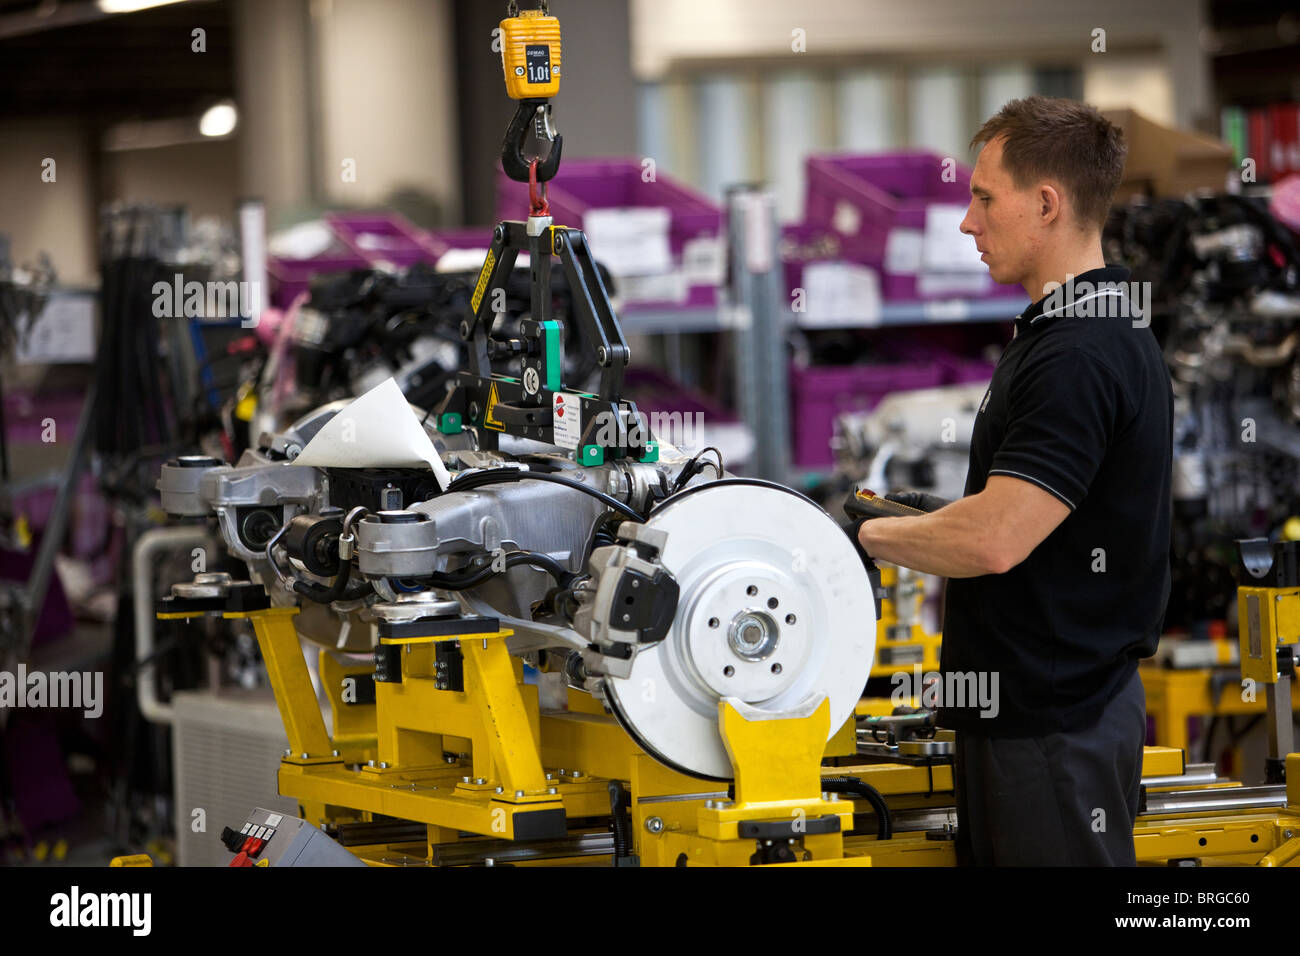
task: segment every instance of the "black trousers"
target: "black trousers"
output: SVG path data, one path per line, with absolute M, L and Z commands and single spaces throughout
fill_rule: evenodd
M 1136 866 L 1132 829 L 1137 811 L 1146 729 L 1145 692 L 1137 672 L 1108 703 L 1098 723 L 1085 730 L 1022 738 L 996 738 L 969 731 L 957 731 L 954 773 L 959 827 L 956 849 L 958 866 Z

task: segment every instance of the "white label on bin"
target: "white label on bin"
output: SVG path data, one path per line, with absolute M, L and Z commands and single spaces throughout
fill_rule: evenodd
M 889 231 L 886 242 L 884 257 L 884 271 L 891 274 L 913 275 L 921 271 L 923 236 L 922 230 L 903 228 L 896 228 Z
M 662 274 L 672 268 L 669 240 L 670 211 L 661 207 L 642 208 L 609 208 L 589 210 L 583 217 L 583 229 L 587 236 L 593 257 L 617 276 Z
M 965 216 L 966 207 L 952 204 L 932 204 L 927 207 L 924 233 L 922 263 L 923 271 L 938 272 L 986 272 L 986 266 L 981 260 L 974 238 L 960 231 L 960 225 Z
M 881 323 L 882 309 L 879 276 L 876 270 L 858 264 L 843 262 L 815 262 L 805 266 L 803 277 L 807 308 L 805 312 L 795 314 L 799 325 L 805 327 L 848 325 L 874 326 Z
M 689 287 L 683 272 L 675 270 L 661 275 L 649 276 L 621 276 L 618 282 L 618 296 L 623 304 L 655 302 L 684 303 L 689 295 Z
M 283 817 L 279 814 L 269 814 L 268 816 L 267 825 L 271 827 L 278 827 L 282 821 Z
M 577 447 L 581 438 L 582 428 L 581 398 L 562 392 L 554 392 L 553 397 L 553 441 L 558 446 L 573 449 Z
M 705 285 L 714 286 L 721 285 L 725 276 L 725 244 L 720 236 L 704 235 L 683 242 L 682 269 L 688 285 Z

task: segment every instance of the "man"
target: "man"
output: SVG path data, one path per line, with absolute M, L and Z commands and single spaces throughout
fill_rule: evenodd
M 858 515 L 856 540 L 867 556 L 948 578 L 941 662 L 945 687 L 996 687 L 998 700 L 989 708 L 972 699 L 941 699 L 940 724 L 957 730 L 955 773 L 959 817 L 958 862 L 980 865 L 1136 865 L 1132 826 L 1137 810 L 1146 719 L 1137 661 L 1155 652 L 1169 590 L 1172 393 L 1162 353 L 1128 289 L 1128 270 L 1105 267 L 1099 237 L 1125 161 L 1123 134 L 1087 104 L 1037 96 L 1010 102 L 975 135 L 971 147 L 984 144 L 970 181 L 972 199 L 960 229 L 973 237 L 996 282 L 1022 285 L 1034 303 L 1020 315 L 975 420 L 965 496 L 952 504 L 903 497 L 931 513 L 893 518 L 851 496 L 847 508 Z

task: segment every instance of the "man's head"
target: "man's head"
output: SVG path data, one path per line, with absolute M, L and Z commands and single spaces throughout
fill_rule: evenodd
M 1115 191 L 1122 176 L 1126 151 L 1122 132 L 1089 105 L 1066 99 L 1033 96 L 1011 101 L 985 123 L 970 143 L 973 148 L 983 143 L 971 180 L 972 199 L 960 229 L 974 237 L 995 281 L 1006 284 L 1027 284 L 1054 261 L 1098 242 Z

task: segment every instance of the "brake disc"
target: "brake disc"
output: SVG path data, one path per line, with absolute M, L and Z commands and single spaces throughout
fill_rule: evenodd
M 719 731 L 718 701 L 732 696 L 774 716 L 824 692 L 830 699 L 832 734 L 849 718 L 867 680 L 874 656 L 876 617 L 870 581 L 854 546 L 833 519 L 807 498 L 781 486 L 742 479 L 712 482 L 676 496 L 653 513 L 647 524 L 668 534 L 660 560 L 680 584 L 680 600 L 672 628 L 663 641 L 637 651 L 628 678 L 607 678 L 607 700 L 622 725 L 646 752 L 675 770 L 712 779 L 730 779 L 734 774 Z

